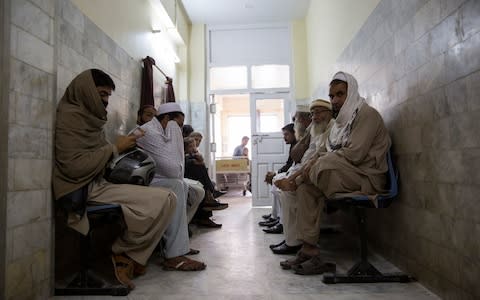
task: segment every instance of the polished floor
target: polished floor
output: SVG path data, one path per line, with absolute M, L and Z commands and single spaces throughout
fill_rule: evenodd
M 193 228 L 194 235 L 191 240 L 191 247 L 200 250 L 200 254 L 192 258 L 200 259 L 207 263 L 207 270 L 199 272 L 186 272 L 164 271 L 157 265 L 159 258 L 151 259 L 147 274 L 135 280 L 136 288 L 126 297 L 115 297 L 114 299 L 152 300 L 157 299 L 173 300 L 186 299 L 258 299 L 281 300 L 294 299 L 298 300 L 323 299 L 341 300 L 352 299 L 439 299 L 418 282 L 410 283 L 343 284 L 327 285 L 321 282 L 322 276 L 301 276 L 280 268 L 279 262 L 292 256 L 272 254 L 268 245 L 282 240 L 282 235 L 265 234 L 257 224 L 263 214 L 269 212 L 269 208 L 251 208 L 251 197 L 241 197 L 241 191 L 232 191 L 220 199 L 231 204 L 228 209 L 214 213 L 215 221 L 223 224 L 223 229 L 205 229 Z M 337 234 L 325 238 L 325 259 L 336 260 L 338 271 L 344 271 L 354 263 L 356 242 Z M 395 267 L 376 255 L 372 260 L 384 271 L 394 271 Z M 74 296 L 72 297 L 56 297 L 53 299 L 109 299 L 114 297 Z

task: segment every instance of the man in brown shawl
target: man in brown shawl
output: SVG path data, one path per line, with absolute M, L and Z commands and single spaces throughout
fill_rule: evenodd
M 107 111 L 108 99 L 115 87 L 113 80 L 101 70 L 93 69 L 82 72 L 69 85 L 57 108 L 55 135 L 55 164 L 53 174 L 53 186 L 55 199 L 58 200 L 67 195 L 86 186 L 88 187 L 88 202 L 120 204 L 127 228 L 121 237 L 116 240 L 112 246 L 114 270 L 117 278 L 121 283 L 133 289 L 132 274 L 137 275 L 145 273 L 145 265 L 162 236 L 169 223 L 175 207 L 176 199 L 174 194 L 167 189 L 121 184 L 112 184 L 106 181 L 103 176 L 106 165 L 113 157 L 136 145 L 136 135 L 119 136 L 115 144 L 108 143 L 104 135 L 103 127 L 107 120 Z M 85 235 L 88 231 L 89 227 L 88 219 L 85 215 L 81 216 L 72 213 L 69 217 L 68 225 Z
M 281 263 L 282 267 L 287 263 L 298 274 L 320 274 L 329 270 L 329 265 L 322 261 L 317 243 L 319 238 L 321 218 L 325 199 L 331 197 L 336 193 L 360 193 L 374 196 L 385 192 L 387 165 L 386 155 L 391 143 L 389 135 L 382 118 L 378 112 L 366 103 L 364 98 L 359 96 L 357 80 L 351 75 L 344 72 L 337 72 L 330 84 L 329 96 L 331 100 L 335 122 L 331 129 L 326 142 L 326 151 L 319 154 L 317 160 L 303 171 L 304 183 L 295 188 L 298 194 L 297 215 L 297 238 L 304 243 L 296 258 Z

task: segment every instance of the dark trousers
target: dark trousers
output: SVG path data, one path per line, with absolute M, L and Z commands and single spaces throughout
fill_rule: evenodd
M 213 193 L 214 191 L 214 186 L 208 174 L 207 168 L 203 165 L 198 165 L 191 163 L 192 164 L 187 164 L 185 167 L 185 173 L 184 177 L 187 178 L 199 181 L 203 184 L 205 190 L 207 190 Z

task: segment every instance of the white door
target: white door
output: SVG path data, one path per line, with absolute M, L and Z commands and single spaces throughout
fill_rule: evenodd
M 251 129 L 252 133 L 251 137 L 252 157 L 251 171 L 252 201 L 252 206 L 261 206 L 272 205 L 272 197 L 269 186 L 264 181 L 265 176 L 268 171 L 275 171 L 285 164 L 288 157 L 288 148 L 284 141 L 281 128 L 290 122 L 287 116 L 290 98 L 289 93 L 278 93 L 274 94 L 252 94 L 250 99 L 251 103 L 250 107 L 251 113 Z

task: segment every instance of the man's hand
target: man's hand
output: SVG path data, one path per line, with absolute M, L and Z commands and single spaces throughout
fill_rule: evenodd
M 273 172 L 269 171 L 269 173 L 268 171 L 265 177 L 265 180 L 264 181 L 269 184 L 272 184 L 273 178 L 276 174 L 277 173 Z
M 135 136 L 137 138 L 143 137 L 145 134 L 145 130 L 141 129 L 143 128 L 138 127 L 129 135 L 132 136 L 132 135 Z
M 284 178 L 276 181 L 275 184 L 276 187 L 283 191 L 295 191 L 297 188 L 294 178 L 293 180 L 288 178 Z
M 121 135 L 117 137 L 117 139 L 115 145 L 117 147 L 118 153 L 122 153 L 134 147 L 135 147 L 137 137 L 134 135 L 125 136 Z
M 194 152 L 196 153 L 192 154 L 192 159 L 193 157 L 194 161 L 193 163 L 197 165 L 202 165 L 206 164 L 204 162 L 203 156 L 198 152 Z

